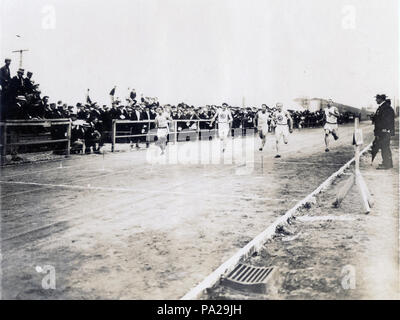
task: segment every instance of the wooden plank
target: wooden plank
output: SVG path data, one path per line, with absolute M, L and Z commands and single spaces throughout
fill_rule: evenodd
M 359 180 L 359 184 L 366 196 L 368 203 L 371 208 L 374 206 L 374 202 L 372 197 L 367 186 L 363 177 L 361 173 L 359 173 L 355 178 Z
M 70 140 L 66 139 L 60 139 L 56 140 L 45 140 L 35 141 L 19 142 L 6 144 L 9 146 L 12 145 L 16 146 L 25 145 L 45 144 L 57 143 L 62 142 L 67 142 Z
M 335 200 L 333 204 L 336 208 L 338 208 L 343 200 L 346 196 L 350 190 L 353 186 L 355 182 L 355 175 L 353 174 L 351 174 L 339 191 Z
M 360 174 L 359 173 L 357 174 L 356 172 L 356 183 L 358 187 L 360 195 L 361 195 L 362 203 L 366 214 L 370 213 L 371 209 L 368 201 L 368 197 L 366 191 L 363 187 L 360 181 L 360 177 L 359 179 Z

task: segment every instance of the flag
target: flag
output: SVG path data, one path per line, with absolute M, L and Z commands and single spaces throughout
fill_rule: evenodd
M 116 95 L 115 94 L 115 88 L 116 90 L 115 86 L 110 92 L 109 94 L 112 96 Z
M 88 104 L 92 104 L 92 102 L 89 96 L 89 88 L 87 91 L 87 99 L 86 100 Z

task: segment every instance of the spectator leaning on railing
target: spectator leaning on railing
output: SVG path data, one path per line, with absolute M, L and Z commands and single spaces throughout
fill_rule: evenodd
M 24 79 L 24 69 L 19 69 L 16 76 L 11 77 L 9 67 L 11 63 L 11 59 L 6 59 L 5 64 L 0 70 L 1 98 L 1 117 L 3 121 L 9 119 L 53 119 L 70 118 L 73 122 L 73 141 L 76 148 L 82 142 L 86 147 L 85 152 L 98 152 L 100 147 L 106 142 L 111 142 L 112 120 L 121 120 L 150 121 L 150 123 L 123 124 L 119 125 L 119 130 L 124 131 L 131 135 L 143 135 L 143 137 L 136 137 L 125 140 L 138 148 L 140 142 L 146 142 L 146 146 L 149 147 L 149 131 L 154 128 L 155 110 L 160 105 L 158 98 L 146 97 L 141 96 L 138 103 L 136 90 L 131 88 L 124 104 L 121 99 L 115 96 L 116 92 L 116 86 L 109 92 L 112 99 L 111 107 L 106 105 L 100 106 L 91 100 L 87 91 L 86 103 L 78 102 L 74 107 L 60 100 L 56 103 L 51 103 L 48 96 L 41 97 L 41 92 L 37 83 L 32 79 L 33 73 L 29 71 Z M 165 105 L 165 109 L 177 123 L 177 131 L 188 130 L 211 130 L 217 128 L 215 123 L 211 128 L 209 122 L 205 121 L 198 122 L 193 120 L 205 120 L 212 119 L 219 107 L 215 105 L 209 105 L 197 107 L 182 102 L 176 105 Z M 247 129 L 254 129 L 254 118 L 259 108 L 253 107 L 230 107 L 233 118 L 232 127 L 232 137 L 236 129 L 242 129 L 242 134 L 246 134 Z M 295 128 L 318 127 L 323 124 L 323 112 L 319 111 L 314 112 L 306 111 L 290 111 L 293 119 Z M 339 117 L 340 124 L 353 121 L 354 113 L 346 112 Z M 274 108 L 267 107 L 269 112 L 273 112 Z M 274 130 L 271 122 L 269 130 Z

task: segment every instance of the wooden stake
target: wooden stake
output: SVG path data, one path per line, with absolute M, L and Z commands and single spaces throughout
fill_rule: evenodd
M 338 193 L 334 203 L 332 204 L 337 208 L 338 208 L 343 200 L 346 196 L 350 190 L 353 186 L 355 182 L 355 178 L 354 174 L 351 174 L 347 181 L 345 183 L 339 191 L 339 193 Z
M 357 180 L 358 178 L 358 182 L 360 186 L 363 190 L 363 191 L 366 196 L 369 206 L 372 208 L 374 204 L 372 197 L 370 193 L 363 177 L 360 172 L 356 177 Z

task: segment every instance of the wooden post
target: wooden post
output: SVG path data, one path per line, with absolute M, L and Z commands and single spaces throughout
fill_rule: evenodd
M 356 179 L 358 180 L 358 184 L 362 190 L 362 191 L 365 195 L 369 205 L 372 208 L 374 204 L 372 197 L 370 193 L 363 177 L 361 174 L 362 173 L 360 173 L 356 175 Z
M 146 138 L 146 148 L 148 144 L 149 145 L 150 145 L 151 137 L 151 127 L 150 116 L 149 114 L 148 124 Z
M 361 195 L 363 206 L 366 214 L 368 214 L 371 210 L 368 200 L 368 199 L 367 195 L 360 182 L 359 175 L 360 177 L 360 174 L 356 174 L 356 183 L 358 187 L 360 195 Z
M 197 129 L 196 127 L 197 133 L 197 140 L 200 140 L 200 120 L 196 121 L 197 123 Z
M 362 144 L 362 134 L 359 130 L 359 119 L 360 118 L 356 117 L 354 123 L 354 136 L 353 136 L 355 147 L 355 168 L 354 172 L 351 176 L 346 182 L 344 186 L 340 189 L 338 194 L 333 204 L 335 207 L 339 207 L 341 202 L 355 183 L 357 185 L 362 201 L 364 209 L 367 214 L 371 211 L 371 207 L 373 206 L 373 201 L 371 195 L 365 182 L 361 174 L 360 169 L 360 144 Z
M 361 175 L 360 168 L 360 147 L 358 142 L 356 140 L 355 153 L 355 180 L 361 196 L 364 209 L 367 214 L 371 211 L 371 207 L 370 204 L 372 203 L 372 199 L 369 192 L 364 180 L 363 179 Z M 359 119 L 357 116 L 355 119 L 355 134 L 356 134 L 359 124 Z
M 177 120 L 174 120 L 174 125 L 175 123 L 174 128 L 174 144 L 178 143 L 177 142 L 177 132 L 178 128 L 177 124 Z
M 112 141 L 111 152 L 114 152 L 116 140 L 116 119 L 113 119 L 112 122 L 112 131 L 111 133 L 112 137 Z
M 356 175 L 352 174 L 351 175 L 346 182 L 339 191 L 335 200 L 333 204 L 334 207 L 338 208 L 343 200 L 346 196 L 354 184 L 355 180 L 355 176 Z
M 356 142 L 355 149 L 355 173 L 359 172 L 360 153 L 360 149 L 358 144 Z M 358 128 L 359 122 L 359 121 L 358 117 L 355 117 L 354 128 L 355 126 L 354 135 Z
M 3 145 L 1 157 L 1 162 L 2 164 L 6 162 L 6 158 L 7 144 L 7 125 L 5 121 L 3 128 L 2 145 Z
M 67 145 L 67 149 L 66 156 L 68 157 L 70 156 L 71 142 L 71 133 L 72 121 L 70 120 L 68 125 L 67 134 L 67 140 L 68 138 Z

